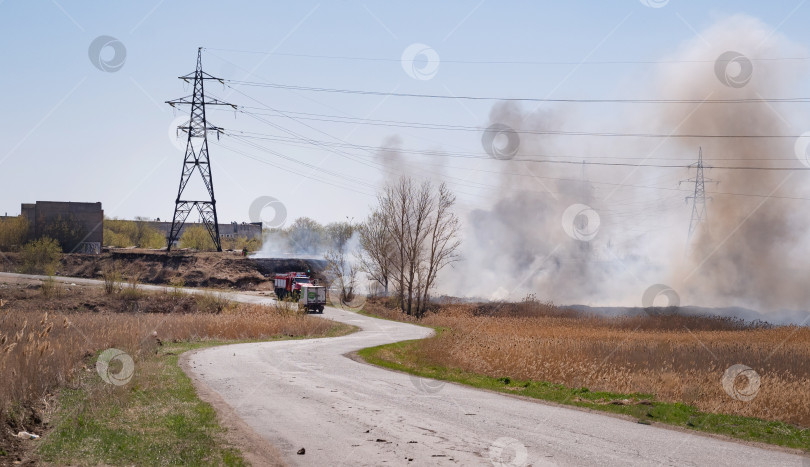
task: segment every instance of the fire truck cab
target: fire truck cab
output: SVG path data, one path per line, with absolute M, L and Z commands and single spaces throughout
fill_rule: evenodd
M 311 284 L 309 276 L 303 273 L 297 272 L 289 272 L 291 273 L 280 274 L 276 274 L 274 284 L 274 289 L 276 296 L 279 300 L 283 300 L 287 297 L 291 297 L 293 300 L 298 301 L 300 296 L 302 284 Z

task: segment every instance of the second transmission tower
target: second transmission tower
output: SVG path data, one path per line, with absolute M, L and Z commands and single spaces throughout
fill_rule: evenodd
M 699 225 L 707 221 L 706 196 L 705 183 L 713 183 L 716 181 L 704 178 L 704 168 L 702 154 L 702 146 L 699 150 L 699 157 L 697 162 L 688 167 L 696 167 L 696 177 L 681 181 L 681 183 L 694 183 L 694 193 L 686 198 L 687 203 L 692 200 L 692 211 L 687 240 L 688 243 L 692 238 Z
M 186 126 L 178 126 L 179 130 L 186 132 L 188 136 L 186 150 L 170 233 L 167 237 L 167 252 L 178 241 L 184 224 L 190 213 L 196 208 L 203 224 L 211 237 L 217 251 L 222 251 L 218 227 L 218 223 L 207 139 L 208 130 L 216 132 L 218 138 L 223 129 L 206 123 L 205 105 L 227 105 L 236 108 L 233 104 L 224 103 L 216 99 L 206 99 L 204 93 L 204 81 L 209 80 L 223 81 L 210 75 L 202 70 L 201 57 L 201 46 L 198 50 L 197 63 L 195 72 L 179 77 L 186 82 L 193 81 L 193 95 L 166 102 L 173 107 L 183 104 L 191 105 L 189 119 Z M 198 200 L 184 199 L 184 191 L 188 182 L 195 172 L 199 172 L 208 193 L 208 199 Z

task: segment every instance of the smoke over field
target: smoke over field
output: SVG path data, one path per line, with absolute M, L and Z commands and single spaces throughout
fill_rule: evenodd
M 708 219 L 686 244 L 692 206 L 683 201 L 693 191 L 695 182 L 677 183 L 695 176 L 695 169 L 579 164 L 584 159 L 613 163 L 684 166 L 695 162 L 701 146 L 706 165 L 718 167 L 804 167 L 794 153 L 795 137 L 810 128 L 800 105 L 785 103 L 713 103 L 701 101 L 801 97 L 800 83 L 808 77 L 803 61 L 773 61 L 767 57 L 806 57 L 807 52 L 755 18 L 734 15 L 713 25 L 660 62 L 650 75 L 640 75 L 620 98 L 648 99 L 656 102 L 641 104 L 560 104 L 536 108 L 501 102 L 492 108 L 489 123 L 517 129 L 518 135 L 502 131 L 483 143 L 493 142 L 501 189 L 488 207 L 469 210 L 465 218 L 464 262 L 441 277 L 448 293 L 516 299 L 530 291 L 559 303 L 640 306 L 645 290 L 657 283 L 673 288 L 683 304 L 750 307 L 766 313 L 808 308 L 810 289 L 805 283 L 810 242 L 806 199 L 809 173 L 803 171 L 706 169 L 706 176 L 721 183 L 706 183 Z M 524 133 L 552 130 L 657 135 L 770 135 L 774 138 L 684 137 L 622 137 Z M 807 314 L 798 312 L 785 319 L 799 320 Z M 667 103 L 660 100 L 694 100 L 690 103 Z M 566 163 L 539 163 L 531 159 L 555 160 Z M 667 305 L 664 293 L 653 303 Z

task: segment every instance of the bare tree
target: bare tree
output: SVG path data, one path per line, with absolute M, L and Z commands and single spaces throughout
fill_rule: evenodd
M 436 276 L 440 270 L 457 259 L 458 239 L 458 219 L 452 210 L 456 198 L 443 183 L 436 188 L 429 180 L 416 187 L 410 178 L 403 177 L 394 184 L 388 185 L 378 197 L 378 219 L 371 218 L 370 222 L 379 222 L 387 233 L 389 244 L 387 256 L 373 255 L 365 245 L 366 253 L 377 269 L 385 268 L 396 287 L 401 310 L 405 313 L 419 317 L 423 316 L 429 300 L 430 292 L 435 286 Z M 381 260 L 389 260 L 383 265 Z
M 379 211 L 383 223 L 392 243 L 393 256 L 391 276 L 396 288 L 397 300 L 402 311 L 406 313 L 405 302 L 405 244 L 403 240 L 409 221 L 408 205 L 412 189 L 412 182 L 403 178 L 399 183 L 387 185 L 382 193 L 378 195 Z
M 326 235 L 330 240 L 331 244 L 324 257 L 327 262 L 326 275 L 331 284 L 336 284 L 339 288 L 340 300 L 344 303 L 351 302 L 355 297 L 360 266 L 349 258 L 350 242 L 356 227 L 349 221 L 330 224 L 325 228 Z
M 378 210 L 372 213 L 366 221 L 358 227 L 357 231 L 361 250 L 358 259 L 362 271 L 366 273 L 371 280 L 377 282 L 383 289 L 384 295 L 388 297 L 390 277 L 393 273 L 395 256 L 394 244 L 386 224 L 387 218 Z
M 339 298 L 342 303 L 350 303 L 354 298 L 356 293 L 357 279 L 359 268 L 350 261 L 347 257 L 345 249 L 331 249 L 324 255 L 327 262 L 326 274 L 330 284 L 330 289 L 336 285 L 339 289 Z
M 417 308 L 417 317 L 421 318 L 424 314 L 429 301 L 429 292 L 434 287 L 437 273 L 447 265 L 457 260 L 458 256 L 457 251 L 460 245 L 460 241 L 458 237 L 459 225 L 459 220 L 452 210 L 456 200 L 455 196 L 450 192 L 445 183 L 441 183 L 438 188 L 438 192 L 433 200 L 433 210 L 426 243 L 427 255 L 426 265 L 424 267 L 424 275 L 420 281 L 422 297 Z
M 420 269 L 423 265 L 424 246 L 429 232 L 427 228 L 429 224 L 433 201 L 431 182 L 426 181 L 419 188 L 412 191 L 409 221 L 403 237 L 405 248 L 407 266 L 406 273 L 407 307 L 407 313 L 419 316 L 422 281 L 420 279 Z

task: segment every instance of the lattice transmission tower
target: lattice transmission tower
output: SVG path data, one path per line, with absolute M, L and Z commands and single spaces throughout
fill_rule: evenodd
M 707 221 L 706 196 L 705 183 L 716 183 L 716 181 L 704 178 L 704 168 L 702 154 L 702 146 L 699 150 L 699 157 L 697 162 L 688 166 L 696 168 L 696 177 L 681 181 L 681 183 L 694 183 L 694 191 L 692 195 L 685 198 L 687 203 L 692 199 L 692 211 L 687 240 L 687 244 L 691 240 L 695 232 L 699 226 Z M 707 199 L 711 200 L 711 196 Z
M 206 99 L 204 93 L 204 81 L 209 80 L 224 81 L 212 76 L 202 70 L 201 57 L 202 46 L 198 50 L 196 69 L 194 73 L 178 77 L 186 82 L 193 81 L 193 95 L 165 102 L 174 107 L 178 105 L 190 105 L 189 121 L 184 125 L 178 126 L 178 130 L 188 134 L 184 161 L 177 195 L 171 229 L 167 239 L 167 251 L 170 251 L 174 243 L 178 240 L 184 224 L 190 213 L 196 208 L 199 212 L 201 220 L 212 239 L 217 251 L 222 251 L 217 219 L 216 206 L 207 139 L 208 132 L 213 131 L 219 137 L 223 129 L 207 123 L 205 109 L 206 105 L 227 105 L 236 109 L 235 105 L 223 102 L 212 98 Z M 187 184 L 195 172 L 199 172 L 208 193 L 208 199 L 198 200 L 184 199 L 183 194 Z

